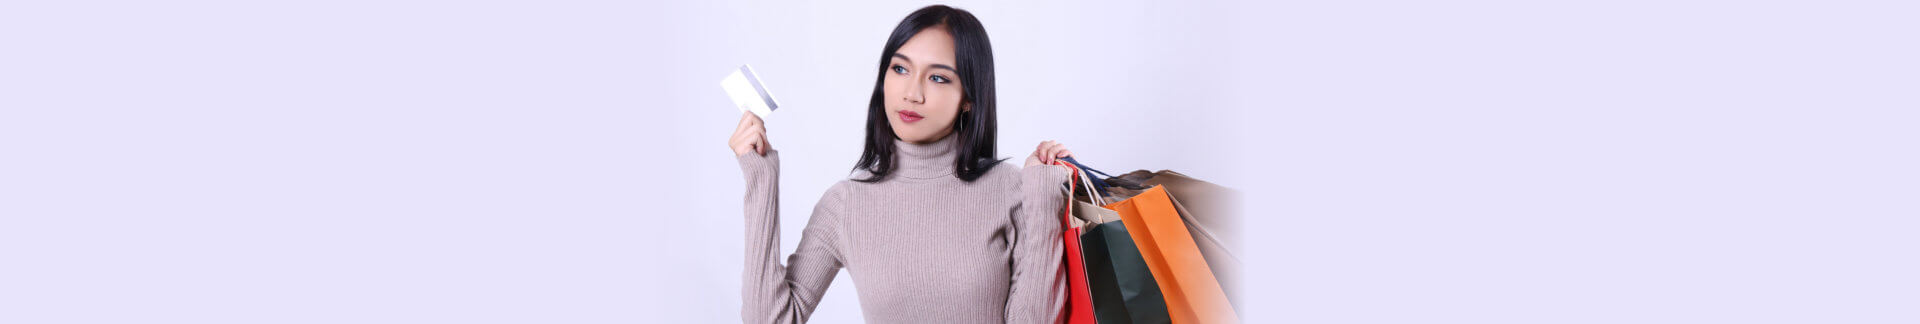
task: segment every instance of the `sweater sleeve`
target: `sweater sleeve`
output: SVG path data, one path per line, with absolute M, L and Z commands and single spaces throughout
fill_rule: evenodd
M 798 247 L 783 267 L 779 259 L 780 248 L 778 208 L 778 152 L 770 150 L 765 155 L 747 154 L 738 157 L 746 182 L 745 207 L 746 245 L 742 290 L 742 317 L 744 323 L 804 323 L 808 318 L 842 266 L 839 250 L 837 206 L 839 202 L 831 189 L 815 207 Z
M 1051 165 L 1023 168 L 1021 172 L 1020 203 L 1015 209 L 1012 222 L 1016 237 L 1013 254 L 1013 272 L 1005 315 L 1007 323 L 1056 323 L 1063 311 L 1066 298 L 1066 280 L 1063 261 L 1062 216 L 1066 195 L 1064 184 L 1069 175 L 1066 168 Z

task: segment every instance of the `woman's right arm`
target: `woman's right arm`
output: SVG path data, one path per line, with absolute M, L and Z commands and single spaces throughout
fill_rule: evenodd
M 838 201 L 831 191 L 817 203 L 798 247 L 784 267 L 779 260 L 778 175 L 779 171 L 778 152 L 771 149 L 765 138 L 764 129 L 757 117 L 747 112 L 730 142 L 746 180 L 745 208 L 746 246 L 742 291 L 743 303 L 742 316 L 745 323 L 801 323 L 806 321 L 842 265 L 837 246 L 838 218 L 835 212 Z

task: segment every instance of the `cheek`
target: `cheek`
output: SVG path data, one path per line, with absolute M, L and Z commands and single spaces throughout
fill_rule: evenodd
M 884 79 L 882 87 L 883 91 L 883 95 L 882 99 L 885 106 L 891 108 L 897 103 L 902 96 L 899 84 L 895 77 L 890 75 Z
M 964 95 L 958 88 L 952 87 L 944 87 L 939 91 L 935 91 L 938 95 L 936 106 L 949 113 L 949 116 L 957 115 L 960 109 L 959 107 Z M 930 97 L 930 101 L 937 100 Z

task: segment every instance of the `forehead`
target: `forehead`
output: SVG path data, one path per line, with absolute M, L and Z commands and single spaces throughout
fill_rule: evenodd
M 952 66 L 954 61 L 954 47 L 953 40 L 945 26 L 933 26 L 921 30 L 914 35 L 896 51 L 896 53 L 909 57 L 914 64 L 919 65 L 942 64 Z

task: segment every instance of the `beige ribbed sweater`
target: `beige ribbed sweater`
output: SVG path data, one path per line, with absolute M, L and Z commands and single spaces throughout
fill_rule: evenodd
M 932 143 L 914 144 L 898 141 L 895 168 L 887 178 L 873 184 L 844 180 L 830 187 L 816 205 L 796 251 L 781 265 L 778 211 L 778 151 L 769 151 L 765 156 L 750 153 L 737 157 L 746 179 L 745 211 L 746 249 L 742 288 L 744 323 L 804 323 L 840 269 L 845 267 L 853 278 L 866 323 L 1053 323 L 1064 307 L 1066 287 L 1062 264 L 1061 216 L 1068 170 L 1057 166 L 1022 168 L 1002 163 L 970 183 L 954 177 L 954 135 Z

